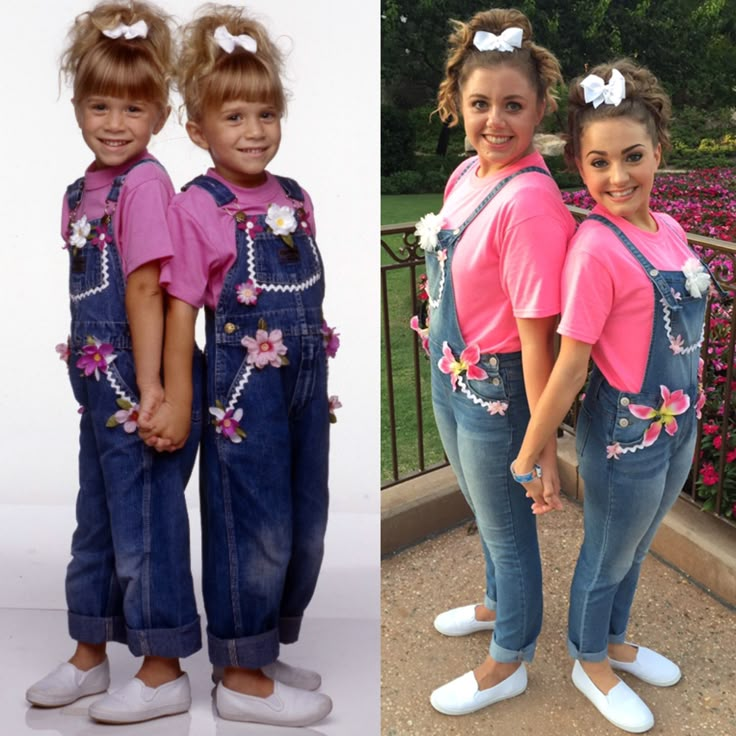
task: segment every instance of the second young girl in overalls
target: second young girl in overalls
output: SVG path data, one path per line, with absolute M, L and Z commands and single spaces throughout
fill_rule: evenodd
M 188 116 L 187 130 L 193 142 L 210 153 L 214 168 L 190 182 L 171 204 L 169 222 L 177 253 L 161 274 L 172 301 L 167 327 L 165 374 L 167 394 L 188 381 L 183 358 L 191 349 L 196 311 L 206 307 L 207 406 L 212 424 L 204 432 L 201 456 L 201 499 L 203 534 L 203 581 L 210 660 L 223 674 L 216 691 L 217 712 L 225 719 L 300 726 L 322 720 L 332 708 L 330 698 L 314 691 L 320 686 L 320 675 L 278 662 L 279 644 L 297 641 L 305 608 L 313 595 L 322 558 L 328 506 L 328 437 L 330 410 L 327 393 L 327 356 L 334 351 L 334 337 L 323 321 L 324 278 L 322 261 L 314 240 L 315 226 L 311 199 L 294 180 L 272 175 L 266 168 L 279 149 L 285 97 L 280 78 L 280 55 L 262 27 L 231 6 L 206 6 L 202 14 L 184 29 L 178 80 Z M 165 425 L 177 414 L 188 415 L 166 402 L 154 430 L 165 439 L 171 434 Z
M 198 419 L 187 446 L 178 452 L 160 455 L 146 446 L 137 433 L 139 414 L 155 412 L 164 397 L 160 374 L 164 319 L 163 293 L 159 286 L 159 263 L 173 254 L 165 215 L 174 188 L 162 166 L 145 150 L 151 137 L 163 127 L 168 115 L 169 82 L 172 63 L 172 40 L 167 16 L 146 3 L 103 3 L 76 19 L 63 60 L 63 69 L 73 81 L 74 109 L 81 133 L 95 159 L 83 176 L 66 189 L 61 228 L 70 263 L 71 335 L 60 351 L 67 361 L 73 392 L 80 406 L 79 489 L 76 508 L 77 522 L 66 579 L 69 633 L 78 643 L 73 657 L 27 690 L 28 701 L 43 707 L 61 706 L 107 689 L 110 681 L 106 642 L 121 641 L 144 660 L 138 674 L 118 690 L 91 704 L 89 712 L 94 719 L 116 723 L 140 721 L 186 711 L 191 703 L 189 680 L 179 667 L 179 658 L 193 654 L 202 645 L 189 562 L 188 523 L 184 490 L 196 456 Z M 186 358 L 192 366 L 192 349 Z
M 545 442 L 554 432 L 586 378 L 590 355 L 595 362 L 578 419 L 576 437 L 580 473 L 585 483 L 584 538 L 572 583 L 568 635 L 569 651 L 575 659 L 572 681 L 608 720 L 624 730 L 637 733 L 650 729 L 655 721 L 648 707 L 613 671 L 625 671 L 652 685 L 671 686 L 681 678 L 678 666 L 653 650 L 626 641 L 630 611 L 642 562 L 660 523 L 683 487 L 692 465 L 700 401 L 698 365 L 710 275 L 688 245 L 684 231 L 671 217 L 648 209 L 654 176 L 668 141 L 669 100 L 652 73 L 625 60 L 595 67 L 589 76 L 570 84 L 568 160 L 577 167 L 597 206 L 576 232 L 564 270 L 560 354 L 548 385 L 537 405 L 515 465 L 518 473 L 531 471 Z M 539 494 L 538 479 L 525 484 L 530 494 Z
M 533 136 L 546 111 L 554 109 L 553 89 L 560 81 L 559 65 L 551 53 L 533 43 L 529 20 L 517 10 L 494 10 L 480 13 L 467 23 L 458 23 L 451 39 L 446 79 L 440 87 L 438 108 L 441 118 L 454 124 L 460 116 L 477 156 L 459 166 L 448 181 L 441 215 L 424 219 L 418 227 L 425 248 L 429 281 L 429 347 L 432 365 L 432 395 L 435 417 L 445 451 L 476 519 L 486 562 L 486 595 L 483 604 L 462 606 L 438 615 L 434 626 L 442 633 L 452 636 L 493 629 L 490 653 L 480 666 L 432 692 L 431 704 L 449 716 L 467 713 L 523 692 L 527 684 L 525 662 L 532 660 L 542 621 L 542 575 L 535 520 L 523 490 L 509 471 L 533 408 L 544 387 L 553 364 L 553 337 L 559 307 L 559 279 L 568 243 L 575 225 L 540 154 L 534 150 Z M 559 507 L 555 438 L 550 439 L 541 462 L 548 485 L 546 500 L 540 491 L 538 502 L 548 509 Z

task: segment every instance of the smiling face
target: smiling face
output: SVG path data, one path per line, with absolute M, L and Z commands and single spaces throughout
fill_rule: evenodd
M 236 100 L 225 103 L 218 107 L 205 110 L 199 122 L 189 121 L 186 127 L 193 142 L 210 153 L 216 171 L 227 180 L 238 186 L 255 187 L 266 181 L 265 169 L 277 152 L 281 141 L 280 112 L 270 103 Z
M 661 145 L 655 145 L 645 124 L 628 117 L 613 117 L 590 122 L 584 127 L 580 141 L 580 158 L 577 162 L 579 171 L 593 199 L 612 214 L 621 217 L 639 228 L 651 231 L 656 229 L 656 225 L 649 211 L 649 202 L 655 174 L 661 159 Z
M 152 136 L 161 130 L 168 115 L 168 109 L 163 111 L 155 104 L 151 102 L 104 95 L 91 95 L 79 101 L 73 101 L 77 121 L 82 133 L 83 139 L 95 156 L 96 168 L 102 168 L 119 166 L 135 158 L 145 150 Z
M 544 114 L 545 103 L 538 98 L 537 91 L 521 71 L 512 66 L 500 64 L 492 67 L 480 67 L 473 70 L 463 85 L 461 93 L 461 111 L 466 135 L 480 158 L 479 177 L 500 171 L 533 151 L 533 135 Z

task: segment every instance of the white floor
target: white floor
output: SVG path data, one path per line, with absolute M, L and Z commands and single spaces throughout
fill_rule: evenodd
M 74 647 L 67 634 L 63 582 L 74 518 L 72 506 L 0 506 L 0 719 L 0 733 L 15 736 L 37 732 L 70 736 L 109 734 L 113 736 L 297 736 L 376 736 L 380 733 L 379 680 L 380 675 L 378 514 L 332 513 L 326 543 L 326 556 L 315 597 L 308 610 L 299 643 L 282 648 L 281 658 L 290 663 L 317 669 L 323 676 L 322 691 L 332 696 L 334 711 L 322 722 L 309 729 L 291 729 L 227 722 L 216 716 L 212 703 L 209 665 L 205 650 L 182 662 L 192 682 L 193 704 L 188 714 L 130 726 L 105 726 L 93 723 L 85 714 L 92 697 L 60 709 L 30 708 L 23 695 L 27 686 L 69 656 Z M 136 672 L 136 660 L 120 644 L 109 647 L 114 688 Z M 195 584 L 199 588 L 197 533 L 192 535 Z M 190 509 L 192 529 L 198 529 L 197 510 Z

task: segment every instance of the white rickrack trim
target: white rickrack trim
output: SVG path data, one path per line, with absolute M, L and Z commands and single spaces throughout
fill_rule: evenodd
M 240 380 L 236 386 L 227 405 L 226 410 L 234 410 L 245 386 L 248 382 L 253 370 L 253 366 L 248 364 Z
M 440 270 L 440 279 L 438 289 L 438 294 L 437 299 L 433 299 L 428 292 L 429 300 L 429 304 L 431 308 L 436 309 L 440 304 L 442 298 L 446 277 L 445 261 L 438 261 L 438 263 Z
M 508 408 L 508 402 L 499 400 L 485 400 L 472 391 L 465 382 L 462 376 L 457 376 L 457 385 L 459 386 L 460 390 L 471 402 L 484 408 L 490 411 L 492 404 L 497 403 L 506 404 L 506 406 L 503 410 L 503 412 L 496 412 L 502 416 Z
M 671 317 L 671 311 L 664 297 L 659 300 L 663 307 L 663 317 L 666 333 L 671 346 L 677 342 L 672 332 Z M 699 350 L 704 340 L 704 325 L 698 342 L 682 348 L 675 352 L 673 351 L 675 355 L 685 355 Z
M 102 259 L 101 263 L 102 271 L 102 283 L 98 286 L 76 295 L 70 295 L 71 302 L 77 302 L 92 295 L 100 293 L 106 289 L 109 285 L 109 268 L 107 246 L 101 251 Z
M 133 398 L 126 393 L 113 374 L 113 372 L 108 366 L 108 370 L 105 371 L 105 375 L 108 382 L 117 396 L 122 399 L 132 404 L 136 403 Z
M 255 260 L 254 241 L 246 228 L 245 232 L 247 247 L 247 265 L 249 278 L 253 281 L 254 286 L 259 288 L 263 291 L 272 292 L 294 292 L 303 291 L 311 287 L 321 279 L 322 274 L 320 266 L 314 274 L 304 281 L 293 284 L 272 284 L 260 282 L 256 277 L 255 268 Z M 316 262 L 319 265 L 319 257 L 316 246 L 311 236 L 307 236 Z

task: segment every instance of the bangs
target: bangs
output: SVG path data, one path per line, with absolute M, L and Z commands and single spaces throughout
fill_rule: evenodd
M 163 109 L 168 105 L 168 83 L 165 75 L 157 64 L 146 54 L 141 52 L 141 45 L 132 46 L 123 42 L 113 45 L 99 46 L 88 53 L 80 65 L 74 80 L 74 94 L 77 99 L 98 95 L 143 100 L 157 104 Z
M 285 97 L 280 78 L 270 70 L 252 54 L 241 53 L 229 56 L 215 68 L 202 84 L 201 111 L 217 108 L 228 102 L 242 100 L 272 105 L 280 115 L 285 111 Z

